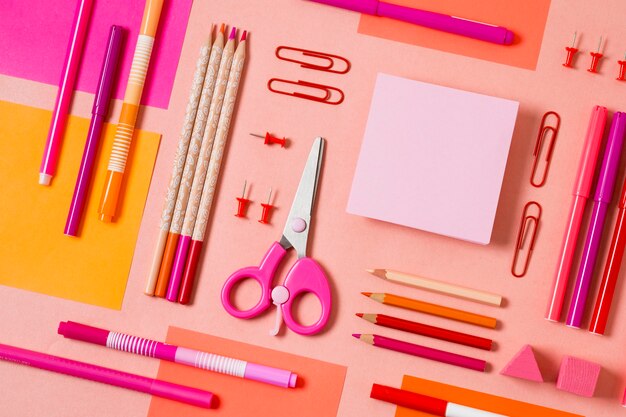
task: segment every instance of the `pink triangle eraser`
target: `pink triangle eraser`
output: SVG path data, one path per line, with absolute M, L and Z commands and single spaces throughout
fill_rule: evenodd
M 500 374 L 537 382 L 544 382 L 543 377 L 537 363 L 532 347 L 529 345 L 525 345 L 509 362 L 500 372 Z

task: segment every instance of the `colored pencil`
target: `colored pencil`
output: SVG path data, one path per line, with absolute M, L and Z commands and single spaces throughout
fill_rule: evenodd
M 128 156 L 131 146 L 145 81 L 148 69 L 164 0 L 146 0 L 143 16 L 132 62 L 120 115 L 109 160 L 107 174 L 99 208 L 100 220 L 110 223 L 115 218 Z
M 39 184 L 48 186 L 55 174 L 59 158 L 61 146 L 75 82 L 77 76 L 83 48 L 94 0 L 78 0 L 68 44 L 56 99 L 39 173 Z
M 177 148 L 172 175 L 170 180 L 162 213 L 160 228 L 154 255 L 145 291 L 146 295 L 154 295 L 155 289 L 166 247 L 171 246 L 170 239 L 168 233 L 175 217 L 175 208 L 176 202 L 184 192 L 186 182 L 190 182 L 185 176 L 187 166 L 198 160 L 195 156 L 200 145 L 194 141 L 193 132 L 197 124 L 196 120 L 202 113 L 202 105 L 204 98 L 205 84 L 213 85 L 215 82 L 207 81 L 211 76 L 209 65 L 217 58 L 213 55 L 219 55 L 218 62 L 222 54 L 214 54 L 215 48 L 211 47 L 212 29 L 206 41 L 201 47 L 197 61 L 184 121 Z M 212 93 L 212 89 L 208 101 Z
M 492 340 L 442 328 L 402 319 L 382 314 L 367 314 L 357 313 L 356 315 L 361 318 L 374 324 L 433 338 L 485 350 L 492 350 Z
M 399 406 L 413 409 L 421 412 L 440 417 L 506 417 L 506 416 L 458 404 L 445 400 L 413 392 L 373 383 L 370 398 L 376 399 L 398 405 Z
M 211 392 L 146 377 L 74 360 L 2 344 L 0 344 L 0 360 L 8 361 L 14 364 L 19 364 L 98 382 L 145 393 L 206 408 L 211 408 L 214 398 Z
M 247 32 L 244 31 L 234 55 L 225 98 L 217 129 L 213 148 L 203 189 L 197 217 L 194 227 L 188 256 L 186 260 L 181 289 L 177 302 L 184 304 L 189 303 L 193 287 L 202 246 L 208 224 L 211 207 L 215 193 L 222 161 L 232 119 L 245 62 Z
M 444 306 L 429 303 L 418 300 L 403 297 L 391 294 L 383 293 L 375 293 L 363 292 L 362 294 L 378 302 L 423 313 L 483 327 L 490 328 L 496 328 L 498 321 L 494 318 L 473 313 Z
M 500 306 L 502 302 L 502 297 L 496 294 L 490 293 L 432 279 L 421 277 L 396 271 L 384 269 L 371 269 L 366 271 L 378 277 L 392 282 L 409 286 L 429 291 L 443 294 L 459 298 L 496 306 Z
M 378 347 L 423 358 L 464 368 L 482 372 L 486 371 L 486 361 L 427 347 L 373 334 L 353 334 L 352 336 L 368 344 Z
M 226 93 L 228 80 L 232 64 L 235 47 L 236 28 L 233 27 L 228 40 L 224 48 L 218 71 L 208 116 L 203 133 L 192 182 L 189 190 L 185 208 L 177 207 L 177 213 L 183 215 L 179 223 L 183 225 L 179 231 L 179 235 L 169 275 L 166 297 L 169 301 L 176 301 L 177 299 L 186 258 L 191 239 L 191 235 L 196 218 L 213 146 L 216 132 Z M 174 233 L 177 231 L 169 230 Z

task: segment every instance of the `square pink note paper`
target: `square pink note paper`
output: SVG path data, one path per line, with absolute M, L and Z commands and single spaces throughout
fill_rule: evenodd
M 421 82 L 384 74 L 378 74 L 366 129 L 347 207 L 349 213 L 380 220 L 481 244 L 488 244 L 490 240 L 512 136 L 519 106 L 518 102 Z

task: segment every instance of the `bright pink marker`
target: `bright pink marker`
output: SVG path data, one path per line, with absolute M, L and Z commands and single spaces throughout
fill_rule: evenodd
M 256 364 L 236 359 L 191 349 L 176 346 L 138 337 L 106 330 L 69 321 L 59 323 L 58 333 L 67 338 L 83 341 L 122 351 L 169 361 L 211 371 L 266 383 L 286 388 L 292 388 L 296 386 L 297 375 L 289 371 Z
M 50 185 L 51 180 L 55 173 L 58 162 L 63 134 L 67 119 L 72 94 L 76 78 L 94 0 L 80 0 L 77 5 L 74 20 L 66 53 L 65 62 L 60 81 L 54 109 L 39 174 L 39 185 Z
M 0 359 L 14 363 L 24 365 L 81 378 L 116 386 L 149 394 L 205 408 L 212 408 L 213 394 L 207 391 L 145 377 L 91 364 L 6 345 L 0 344 Z
M 586 140 L 581 158 L 577 176 L 577 180 L 573 191 L 574 197 L 570 211 L 569 220 L 562 244 L 561 254 L 555 275 L 552 293 L 545 318 L 550 321 L 559 322 L 565 295 L 567 290 L 570 272 L 586 203 L 589 197 L 597 161 L 607 118 L 607 108 L 600 106 L 595 106 L 592 113 L 586 136 Z

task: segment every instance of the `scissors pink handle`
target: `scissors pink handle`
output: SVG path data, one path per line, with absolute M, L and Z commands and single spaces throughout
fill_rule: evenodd
M 308 335 L 318 333 L 327 324 L 331 310 L 331 296 L 328 281 L 322 269 L 313 259 L 305 257 L 298 260 L 289 271 L 283 285 L 289 292 L 288 300 L 280 305 L 284 320 L 288 328 L 299 334 Z M 238 270 L 227 279 L 221 293 L 222 304 L 228 313 L 237 318 L 249 319 L 258 315 L 271 306 L 272 282 L 278 266 L 286 253 L 285 249 L 276 241 L 270 248 L 258 267 L 249 267 Z M 298 296 L 308 292 L 313 294 L 319 299 L 321 306 L 321 315 L 317 322 L 309 326 L 303 326 L 294 319 L 291 313 L 292 304 Z M 235 285 L 246 279 L 254 279 L 261 285 L 261 296 L 257 304 L 249 310 L 238 310 L 231 302 L 231 293 Z

